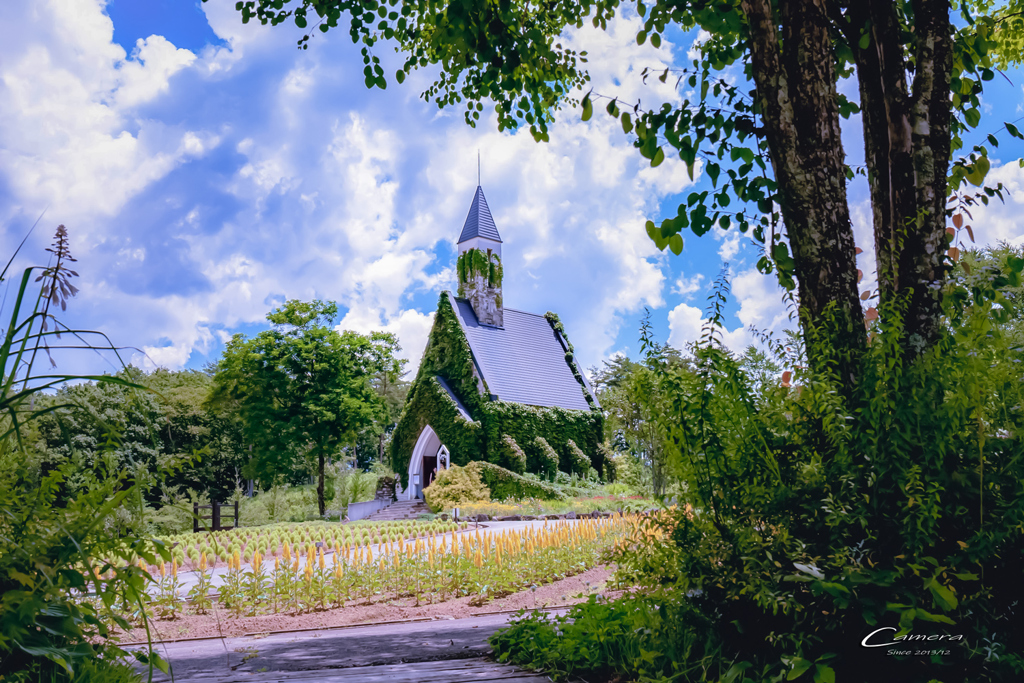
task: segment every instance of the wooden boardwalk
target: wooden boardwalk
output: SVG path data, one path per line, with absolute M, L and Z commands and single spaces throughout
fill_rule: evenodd
M 451 660 L 355 667 L 340 669 L 321 669 L 304 671 L 250 672 L 189 677 L 190 683 L 314 683 L 483 683 L 494 681 L 505 683 L 550 683 L 548 676 L 526 671 L 511 665 L 501 664 L 481 658 Z

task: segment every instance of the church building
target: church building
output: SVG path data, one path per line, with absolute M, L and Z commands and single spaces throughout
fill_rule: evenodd
M 595 394 L 579 364 L 561 322 L 554 313 L 536 314 L 505 307 L 503 297 L 502 242 L 482 190 L 478 185 L 458 242 L 458 293 L 442 292 L 422 361 L 391 441 L 390 462 L 403 481 L 404 498 L 417 498 L 437 473 L 453 464 L 462 466 L 477 460 L 490 462 L 517 473 L 532 472 L 551 479 L 558 470 L 583 474 L 591 468 L 601 473 L 604 465 L 598 446 L 602 432 L 602 416 Z

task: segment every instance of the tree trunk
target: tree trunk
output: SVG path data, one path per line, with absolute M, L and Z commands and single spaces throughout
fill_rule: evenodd
M 322 519 L 326 513 L 325 500 L 325 456 L 324 451 L 321 447 L 318 454 L 318 479 L 317 494 L 319 515 Z
M 865 0 L 851 4 L 845 16 L 834 9 L 833 17 L 855 54 L 859 84 L 866 160 L 873 210 L 873 221 L 880 300 L 885 310 L 898 303 L 908 304 L 903 337 L 905 350 L 914 356 L 935 342 L 940 334 L 941 286 L 946 274 L 945 207 L 950 146 L 950 77 L 952 62 L 952 36 L 948 0 L 917 0 L 914 4 L 914 76 L 912 93 L 909 89 L 897 6 L 889 0 Z M 865 25 L 870 28 L 869 42 L 862 48 L 860 42 Z
M 778 187 L 780 206 L 795 264 L 801 319 L 809 360 L 816 370 L 834 369 L 847 395 L 852 391 L 866 340 L 861 303 L 858 294 L 855 246 L 846 192 L 845 156 L 842 145 L 829 17 L 825 0 L 779 0 L 777 17 L 769 0 L 742 0 L 741 5 L 749 23 L 752 70 L 766 138 Z

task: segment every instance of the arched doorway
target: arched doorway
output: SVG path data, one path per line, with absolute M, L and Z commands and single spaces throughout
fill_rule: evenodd
M 441 443 L 439 438 L 431 427 L 427 424 L 421 433 L 415 445 L 410 459 L 408 473 L 408 485 L 406 491 L 406 499 L 411 500 L 423 497 L 422 492 L 433 480 L 437 473 L 448 468 L 450 464 L 450 457 L 448 449 Z

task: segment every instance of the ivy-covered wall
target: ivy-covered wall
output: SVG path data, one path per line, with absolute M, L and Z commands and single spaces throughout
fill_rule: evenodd
M 480 249 L 471 248 L 459 254 L 457 261 L 457 269 L 459 285 L 459 297 L 466 297 L 464 286 L 477 277 L 487 280 L 487 287 L 501 287 L 503 275 L 503 270 L 499 256 L 493 253 L 489 255 Z
M 391 466 L 401 478 L 403 488 L 408 487 L 408 469 L 413 450 L 419 437 L 425 426 L 430 425 L 442 443 L 448 448 L 452 463 L 461 466 L 480 459 L 480 455 L 483 451 L 481 440 L 483 432 L 480 422 L 466 420 L 452 399 L 432 375 L 431 377 L 417 379 L 411 390 L 406 406 L 392 436 L 391 447 Z
M 508 466 L 503 437 L 508 436 L 525 452 L 529 469 L 544 475 L 549 458 L 541 451 L 535 439 L 540 436 L 558 453 L 560 470 L 570 472 L 574 461 L 568 444 L 571 440 L 590 458 L 592 466 L 599 472 L 604 472 L 604 457 L 598 446 L 602 436 L 603 417 L 579 376 L 581 388 L 593 410 L 587 411 L 536 407 L 501 401 L 490 401 L 486 383 L 475 374 L 471 351 L 447 292 L 440 295 L 434 322 L 417 376 L 412 385 L 407 402 L 393 435 L 390 449 L 391 465 L 401 478 L 403 487 L 408 487 L 408 465 L 415 444 L 425 425 L 430 425 L 450 452 L 453 464 L 464 465 L 472 461 L 483 461 Z M 436 376 L 442 376 L 474 419 L 468 422 L 461 416 L 456 405 L 436 380 Z M 547 314 L 548 321 L 568 342 L 560 322 L 554 314 Z M 569 362 L 575 375 L 580 374 L 574 362 Z M 572 361 L 572 345 L 566 359 Z
M 480 419 L 483 429 L 487 461 L 497 464 L 502 463 L 501 436 L 510 435 L 527 453 L 527 462 L 536 462 L 540 458 L 530 452 L 531 448 L 536 448 L 535 440 L 537 436 L 543 437 L 559 455 L 560 469 L 570 473 L 572 460 L 568 445 L 570 439 L 591 458 L 592 466 L 601 473 L 603 465 L 603 457 L 598 449 L 603 427 L 603 415 L 595 411 L 569 410 L 557 407 L 541 408 L 501 401 L 493 401 L 483 405 L 483 415 Z

